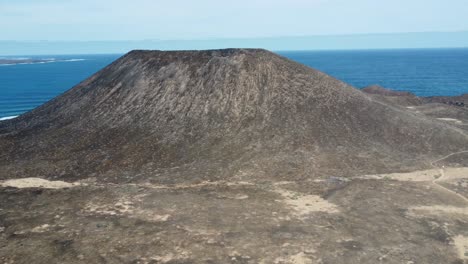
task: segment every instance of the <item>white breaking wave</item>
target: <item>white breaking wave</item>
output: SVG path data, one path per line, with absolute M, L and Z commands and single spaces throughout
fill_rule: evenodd
M 4 117 L 0 118 L 0 121 L 8 120 L 16 118 L 18 116 L 7 116 L 9 117 Z
M 80 61 L 84 61 L 87 59 L 68 59 L 66 60 L 62 60 L 65 62 L 71 62 Z

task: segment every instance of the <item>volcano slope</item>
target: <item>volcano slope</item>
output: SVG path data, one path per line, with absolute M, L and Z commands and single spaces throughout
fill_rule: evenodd
M 442 263 L 464 263 L 468 246 L 468 203 L 466 199 L 468 131 L 450 123 L 360 91 L 327 75 L 264 50 L 229 49 L 205 51 L 132 51 L 62 95 L 40 107 L 15 119 L 0 122 L 0 261 L 7 263 Z

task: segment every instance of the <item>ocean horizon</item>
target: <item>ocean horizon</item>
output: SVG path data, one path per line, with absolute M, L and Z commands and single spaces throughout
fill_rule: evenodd
M 394 90 L 409 91 L 419 96 L 453 96 L 468 93 L 468 48 L 445 48 L 443 49 L 410 49 L 388 50 L 337 50 L 315 51 L 275 51 L 280 55 L 319 70 L 361 89 L 370 85 L 377 84 Z M 0 121 L 20 115 L 39 106 L 76 85 L 124 54 L 97 54 L 95 55 L 44 55 L 0 56 L 0 60 L 30 60 L 26 63 L 0 64 Z

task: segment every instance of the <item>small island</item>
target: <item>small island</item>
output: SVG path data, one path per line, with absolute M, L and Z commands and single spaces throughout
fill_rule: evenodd
M 55 59 L 40 59 L 22 58 L 0 58 L 0 65 L 9 65 L 24 64 L 43 63 L 47 63 L 55 61 Z

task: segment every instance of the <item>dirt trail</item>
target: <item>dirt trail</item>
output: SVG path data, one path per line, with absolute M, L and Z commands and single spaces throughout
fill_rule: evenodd
M 430 163 L 430 165 L 437 169 L 439 169 L 441 175 L 440 177 L 433 180 L 432 183 L 435 187 L 442 191 L 450 193 L 456 196 L 461 199 L 466 203 L 468 204 L 468 198 L 452 190 L 447 188 L 437 182 L 444 181 L 446 176 L 443 167 L 441 168 L 435 165 L 435 163 L 442 161 L 452 156 L 465 153 L 468 153 L 468 149 L 464 151 L 456 152 L 457 153 L 452 153 L 444 157 Z
M 439 160 L 433 161 L 431 162 L 430 165 L 436 168 L 439 168 L 433 164 L 444 160 L 452 156 L 465 153 L 468 153 L 468 150 L 465 150 L 463 151 L 452 153 L 443 157 L 444 158 L 437 159 Z

